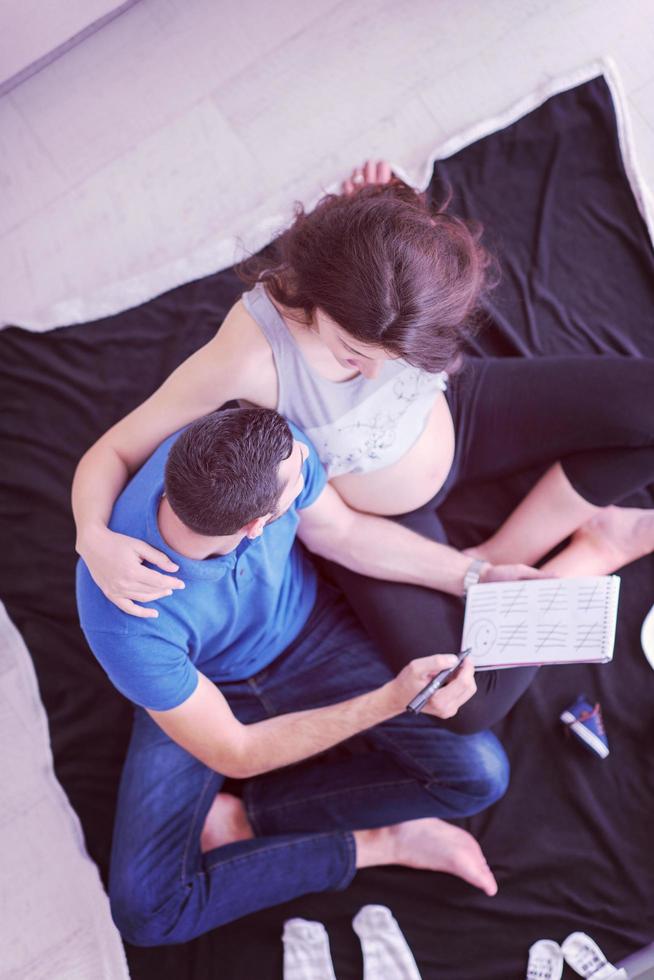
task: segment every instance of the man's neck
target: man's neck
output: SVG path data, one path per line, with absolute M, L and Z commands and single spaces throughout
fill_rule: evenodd
M 241 532 L 233 535 L 211 537 L 199 534 L 186 527 L 173 511 L 165 495 L 163 495 L 159 504 L 157 520 L 160 533 L 165 543 L 177 553 L 194 560 L 203 560 L 209 558 L 228 554 L 236 548 L 244 536 Z

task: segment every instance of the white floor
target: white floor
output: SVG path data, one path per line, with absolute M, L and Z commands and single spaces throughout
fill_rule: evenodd
M 295 199 L 309 201 L 366 156 L 387 157 L 417 182 L 429 152 L 457 132 L 509 105 L 548 81 L 607 54 L 616 62 L 627 101 L 642 174 L 654 187 L 654 0 L 296 0 L 220 2 L 213 0 L 143 0 L 0 99 L 0 321 L 41 328 L 98 315 L 231 261 L 216 245 L 233 236 L 252 246 L 265 218 L 271 230 L 283 221 Z

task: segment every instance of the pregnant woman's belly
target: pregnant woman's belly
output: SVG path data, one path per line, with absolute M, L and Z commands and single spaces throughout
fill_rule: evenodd
M 455 438 L 453 423 L 447 400 L 442 393 L 437 396 L 424 430 L 414 445 L 395 464 L 363 474 L 346 474 L 332 478 L 331 483 L 349 505 L 360 511 L 388 516 L 406 513 L 428 502 L 442 486 L 450 470 L 454 458 Z

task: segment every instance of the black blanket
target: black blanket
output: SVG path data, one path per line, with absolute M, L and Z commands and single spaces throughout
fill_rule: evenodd
M 654 938 L 654 857 L 650 816 L 654 795 L 654 676 L 639 647 L 639 626 L 654 597 L 654 564 L 648 557 L 624 570 L 615 660 L 609 665 L 547 668 L 498 730 L 513 765 L 509 794 L 495 807 L 464 824 L 479 838 L 501 887 L 491 900 L 454 877 L 395 868 L 365 870 L 345 893 L 316 895 L 247 918 L 178 948 L 127 951 L 134 979 L 280 978 L 283 919 L 297 915 L 327 923 L 338 980 L 361 977 L 361 955 L 350 922 L 357 909 L 369 902 L 389 904 L 407 936 L 425 980 L 510 980 L 524 976 L 527 947 L 540 936 L 561 940 L 574 929 L 591 933 L 614 961 Z M 0 595 L 33 656 L 50 725 L 57 774 L 83 824 L 90 853 L 106 874 L 116 790 L 130 726 L 130 706 L 116 693 L 88 651 L 77 624 L 74 596 L 74 531 L 67 496 L 76 461 L 102 431 L 148 395 L 182 359 L 211 336 L 243 288 L 230 269 L 173 290 L 139 307 L 101 321 L 35 334 L 13 327 L 0 334 L 2 449 L 0 508 L 4 559 L 0 568 Z M 511 126 L 481 140 L 436 165 L 431 191 L 440 195 L 445 183 L 454 189 L 453 210 L 481 220 L 502 267 L 502 281 L 488 304 L 486 326 L 475 342 L 477 353 L 533 356 L 554 353 L 654 355 L 654 255 L 623 168 L 610 92 L 600 77 L 552 99 Z M 453 494 L 442 513 L 453 544 L 468 544 L 495 529 L 538 474 L 522 472 L 499 484 L 470 487 Z M 601 702 L 612 750 L 604 762 L 564 737 L 557 715 L 580 691 Z M 652 506 L 652 492 L 642 492 L 631 505 Z

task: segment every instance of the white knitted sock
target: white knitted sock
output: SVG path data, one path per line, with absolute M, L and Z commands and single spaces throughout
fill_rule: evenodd
M 568 965 L 587 980 L 626 980 L 626 971 L 609 963 L 605 955 L 595 941 L 585 933 L 576 932 L 569 935 L 561 945 L 563 955 Z
M 283 936 L 284 955 L 283 964 L 283 980 L 336 980 L 331 957 L 327 931 L 322 923 L 295 918 L 285 922 Z
M 367 905 L 358 912 L 353 921 L 353 927 L 361 941 L 364 964 L 363 980 L 421 980 L 415 960 L 405 938 L 391 912 L 387 907 L 380 905 Z

